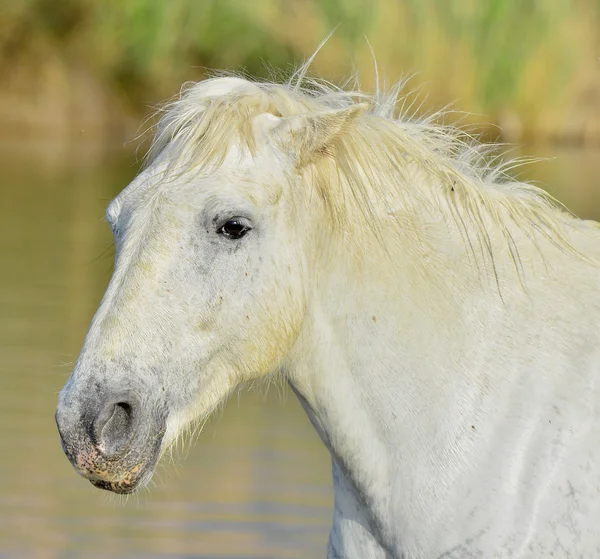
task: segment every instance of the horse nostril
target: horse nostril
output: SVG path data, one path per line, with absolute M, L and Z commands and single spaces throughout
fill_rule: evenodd
M 94 438 L 100 450 L 105 457 L 110 457 L 119 453 L 126 448 L 134 433 L 134 408 L 129 402 L 118 402 L 109 404 L 105 407 L 95 419 L 93 428 Z

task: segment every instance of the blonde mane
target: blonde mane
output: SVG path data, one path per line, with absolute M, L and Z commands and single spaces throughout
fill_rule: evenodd
M 566 252 L 580 255 L 570 240 L 570 230 L 583 223 L 570 214 L 546 192 L 536 186 L 510 178 L 507 172 L 523 162 L 516 160 L 498 163 L 497 146 L 483 144 L 458 127 L 443 124 L 444 112 L 420 118 L 415 116 L 402 93 L 404 81 L 389 90 L 366 94 L 357 87 L 339 87 L 323 81 L 306 77 L 307 63 L 285 83 L 261 82 L 224 74 L 196 83 L 186 84 L 178 98 L 162 107 L 147 161 L 149 165 L 162 153 L 168 153 L 168 173 L 187 172 L 196 168 L 207 173 L 221 165 L 232 142 L 241 142 L 253 154 L 257 146 L 250 121 L 257 115 L 267 113 L 280 117 L 321 114 L 360 105 L 361 113 L 336 136 L 325 153 L 302 166 L 329 210 L 333 225 L 347 223 L 359 217 L 371 220 L 378 214 L 375 208 L 405 202 L 409 208 L 421 203 L 450 215 L 459 228 L 471 253 L 488 259 L 495 273 L 491 236 L 501 234 L 519 276 L 521 267 L 518 246 L 513 234 L 516 229 L 537 246 L 540 234 Z M 369 222 L 371 230 L 377 231 L 376 223 Z

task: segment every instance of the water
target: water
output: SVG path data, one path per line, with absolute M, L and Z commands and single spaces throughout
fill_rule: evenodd
M 76 475 L 61 451 L 53 419 L 57 394 L 67 377 L 110 274 L 112 257 L 110 233 L 102 218 L 106 203 L 135 175 L 135 167 L 128 158 L 80 149 L 48 155 L 48 150 L 21 152 L 4 148 L 0 152 L 2 203 L 0 207 L 0 245 L 2 266 L 0 280 L 0 558 L 157 558 L 161 557 L 284 558 L 323 557 L 331 517 L 332 501 L 328 455 L 292 395 L 283 398 L 273 389 L 267 395 L 247 392 L 230 402 L 223 413 L 208 424 L 188 454 L 175 465 L 162 466 L 151 488 L 125 501 L 98 490 Z M 600 154 L 593 151 L 562 151 L 539 148 L 533 156 L 557 156 L 527 170 L 525 176 L 543 184 L 580 216 L 600 219 Z

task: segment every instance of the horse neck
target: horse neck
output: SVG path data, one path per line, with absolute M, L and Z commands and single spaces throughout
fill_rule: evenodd
M 334 466 L 346 478 L 343 484 L 356 488 L 358 499 L 377 516 L 401 524 L 402 511 L 391 511 L 401 500 L 393 497 L 393 486 L 402 486 L 403 502 L 415 504 L 409 497 L 410 490 L 424 492 L 409 480 L 417 476 L 441 481 L 442 469 L 448 468 L 448 454 L 461 426 L 448 421 L 448 417 L 461 419 L 468 415 L 470 388 L 456 354 L 464 354 L 463 339 L 454 335 L 456 323 L 468 324 L 482 318 L 470 318 L 468 309 L 498 307 L 498 293 L 489 288 L 482 288 L 476 277 L 455 277 L 456 260 L 445 258 L 447 269 L 438 261 L 438 275 L 422 271 L 435 255 L 420 254 L 423 261 L 395 262 L 395 279 L 384 277 L 366 263 L 360 278 L 348 263 L 337 264 L 317 283 L 317 291 L 310 303 L 305 326 L 287 365 L 288 379 L 333 458 Z M 462 238 L 446 246 L 446 250 L 454 253 L 456 259 L 466 258 Z

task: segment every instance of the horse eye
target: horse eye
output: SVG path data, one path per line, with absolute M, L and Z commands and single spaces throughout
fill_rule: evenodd
M 219 228 L 218 233 L 224 236 L 229 239 L 236 240 L 241 238 L 247 234 L 251 229 L 243 219 L 239 218 L 235 218 L 228 221 L 223 225 Z

